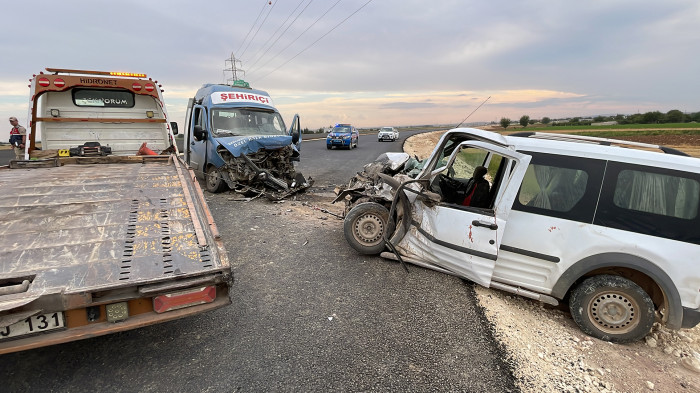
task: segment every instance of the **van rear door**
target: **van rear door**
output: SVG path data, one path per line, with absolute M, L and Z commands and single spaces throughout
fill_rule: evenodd
M 418 227 L 418 231 L 409 231 L 399 244 L 402 249 L 406 250 L 411 258 L 446 270 L 484 286 L 489 286 L 510 211 L 530 161 L 530 156 L 519 153 L 509 149 L 478 141 L 467 141 L 462 143 L 452 153 L 447 164 L 431 172 L 431 184 L 436 184 L 440 176 L 450 177 L 452 181 L 465 183 L 472 174 L 475 166 L 486 166 L 491 183 L 489 207 L 485 208 L 462 206 L 463 197 L 448 196 L 449 190 L 430 187 L 441 194 L 443 201 L 436 204 L 417 197 L 411 204 L 414 224 Z

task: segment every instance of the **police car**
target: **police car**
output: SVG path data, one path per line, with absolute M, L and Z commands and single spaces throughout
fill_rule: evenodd
M 355 127 L 349 124 L 336 124 L 335 126 L 327 136 L 326 141 L 327 149 L 331 149 L 334 147 L 339 147 L 350 149 L 358 147 L 359 137 L 359 133 Z

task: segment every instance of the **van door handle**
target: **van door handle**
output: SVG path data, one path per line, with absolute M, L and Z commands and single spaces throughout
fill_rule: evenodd
M 496 230 L 498 229 L 498 225 L 494 223 L 483 222 L 478 220 L 473 220 L 472 223 L 472 225 L 479 227 L 484 227 L 492 230 Z

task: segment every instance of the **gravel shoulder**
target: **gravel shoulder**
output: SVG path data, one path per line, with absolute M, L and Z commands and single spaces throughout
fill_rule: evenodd
M 494 329 L 496 335 L 514 361 L 515 375 L 519 388 L 523 392 L 700 392 L 700 327 L 675 331 L 655 325 L 650 334 L 642 341 L 630 344 L 614 344 L 587 336 L 578 329 L 567 310 L 548 306 L 542 303 L 491 289 L 476 286 L 477 297 Z M 422 158 L 429 155 L 443 132 L 434 132 L 414 136 L 406 141 L 403 149 L 408 153 Z M 696 145 L 687 141 L 655 141 L 649 137 L 638 142 L 662 144 L 684 150 L 697 157 L 700 143 Z

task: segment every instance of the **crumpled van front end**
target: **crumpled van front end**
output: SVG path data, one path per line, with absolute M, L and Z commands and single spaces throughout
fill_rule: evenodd
M 211 192 L 219 192 L 228 188 L 247 194 L 264 195 L 270 199 L 277 200 L 309 187 L 314 182 L 295 171 L 293 161 L 300 160 L 301 134 L 298 114 L 294 117 L 291 128 L 287 129 L 279 112 L 273 105 L 270 96 L 264 91 L 225 85 L 204 85 L 190 102 L 188 113 L 185 159 L 199 176 L 206 179 L 206 188 Z

